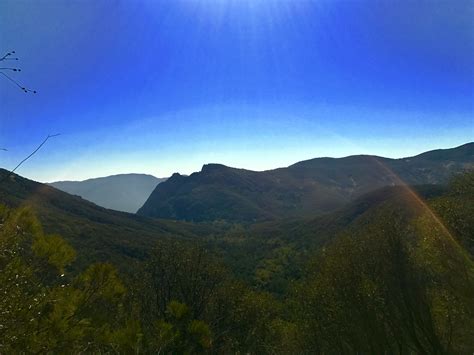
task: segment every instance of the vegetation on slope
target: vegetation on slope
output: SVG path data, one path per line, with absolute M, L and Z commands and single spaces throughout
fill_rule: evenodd
M 1 302 L 0 329 L 1 352 L 204 353 L 379 353 L 421 353 L 448 354 L 471 353 L 474 349 L 474 265 L 471 251 L 473 219 L 474 172 L 456 178 L 446 191 L 422 189 L 431 197 L 425 206 L 407 189 L 392 188 L 360 200 L 347 210 L 326 219 L 329 238 L 322 237 L 324 228 L 315 229 L 311 243 L 304 237 L 318 221 L 309 219 L 301 228 L 303 232 L 298 238 L 298 223 L 294 221 L 283 222 L 292 227 L 274 237 L 270 227 L 261 225 L 252 229 L 231 225 L 220 248 L 209 249 L 211 239 L 159 239 L 146 259 L 135 265 L 128 265 L 135 272 L 119 274 L 111 264 L 84 265 L 76 269 L 72 267 L 75 256 L 85 252 L 79 247 L 76 251 L 60 237 L 46 234 L 30 211 L 3 208 L 1 214 L 0 241 L 2 245 L 0 257 L 2 294 L 8 295 Z M 247 280 L 231 258 L 242 245 L 243 254 L 249 251 L 245 243 L 246 237 L 252 243 L 259 239 L 264 240 L 260 263 L 253 269 L 257 282 Z M 279 278 L 283 286 L 273 291 L 271 281 Z M 252 263 L 249 258 L 241 258 L 240 264 Z M 301 263 L 292 263 L 296 254 Z
M 164 238 L 194 239 L 213 233 L 213 227 L 202 225 L 194 225 L 189 223 L 163 220 L 157 220 L 126 213 L 109 210 L 98 206 L 77 196 L 73 196 L 46 185 L 26 179 L 14 174 L 0 184 L 0 202 L 12 208 L 23 207 L 30 207 L 37 215 L 47 233 L 53 233 L 61 235 L 75 248 L 82 251 L 78 256 L 77 265 L 85 265 L 90 262 L 111 261 L 119 265 L 124 265 L 144 258 L 152 247 L 157 239 Z M 7 171 L 0 169 L 0 180 L 4 177 Z
M 410 185 L 443 184 L 453 175 L 474 166 L 474 142 L 456 148 L 429 152 L 413 157 L 401 159 L 390 159 L 372 156 L 352 156 L 338 159 L 330 158 L 321 158 L 300 162 L 289 167 L 267 171 L 258 172 L 232 168 L 217 164 L 204 165 L 202 171 L 186 177 L 175 174 L 165 182 L 158 185 L 138 213 L 145 216 L 192 221 L 208 221 L 223 220 L 240 223 L 251 223 L 284 218 L 310 217 L 339 209 L 363 194 L 385 186 L 399 185 L 403 182 Z

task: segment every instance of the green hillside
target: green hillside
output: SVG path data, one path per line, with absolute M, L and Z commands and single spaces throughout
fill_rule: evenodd
M 103 208 L 79 197 L 71 195 L 44 184 L 32 181 L 15 174 L 4 180 L 7 171 L 0 168 L 0 179 L 4 181 L 0 185 L 0 202 L 12 207 L 31 207 L 38 216 L 46 232 L 60 234 L 76 248 L 82 251 L 80 259 L 96 261 L 101 261 L 117 259 L 118 264 L 124 263 L 128 259 L 142 259 L 158 238 L 170 238 L 193 239 L 212 233 L 212 229 L 209 227 L 174 221 L 158 220 Z
M 261 221 L 295 217 L 309 217 L 337 210 L 364 194 L 382 187 L 402 184 L 415 185 L 446 183 L 452 175 L 474 167 L 474 142 L 456 148 L 427 152 L 417 156 L 403 159 L 390 159 L 373 156 L 352 156 L 344 158 L 318 158 L 297 163 L 286 168 L 260 172 L 232 168 L 217 164 L 204 165 L 201 171 L 186 177 L 176 174 L 166 181 L 157 186 L 138 214 L 145 216 L 192 221 L 207 221 L 222 220 L 251 223 Z
M 44 352 L 158 353 L 233 353 L 266 354 L 311 353 L 469 353 L 473 351 L 474 279 L 473 244 L 474 226 L 474 173 L 458 175 L 448 186 L 388 186 L 363 195 L 336 212 L 311 218 L 292 218 L 249 225 L 220 221 L 204 224 L 159 220 L 108 210 L 50 187 L 13 175 L 0 186 L 1 201 L 16 209 L 0 208 L 0 292 L 5 295 L 0 302 L 0 307 L 9 311 L 0 313 L 0 345 L 9 353 L 29 351 Z M 27 206 L 38 215 L 39 221 L 21 206 Z M 48 233 L 61 233 L 64 239 Z M 96 261 L 111 261 L 113 265 Z

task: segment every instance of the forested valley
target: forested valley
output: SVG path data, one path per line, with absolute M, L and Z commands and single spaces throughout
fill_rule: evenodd
M 336 212 L 310 219 L 291 219 L 283 221 L 245 224 L 217 221 L 211 223 L 160 225 L 161 230 L 168 230 L 163 238 L 127 240 L 130 245 L 142 243 L 144 252 L 123 256 L 124 247 L 115 245 L 96 254 L 73 238 L 73 232 L 64 231 L 64 237 L 51 232 L 51 212 L 46 213 L 33 203 L 5 198 L 0 213 L 0 353 L 158 353 L 343 354 L 348 353 L 381 354 L 471 354 L 474 348 L 474 173 L 466 172 L 455 176 L 446 187 L 422 186 L 400 186 L 386 187 L 363 196 L 350 205 Z M 19 185 L 21 179 L 7 183 L 9 189 Z M 114 223 L 98 220 L 108 228 L 114 228 Z M 89 233 L 102 233 L 100 228 L 90 227 Z

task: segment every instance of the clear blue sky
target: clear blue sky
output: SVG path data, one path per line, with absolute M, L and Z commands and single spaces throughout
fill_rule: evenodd
M 41 181 L 84 178 L 127 172 L 141 172 L 161 176 L 198 171 L 204 163 L 212 162 L 258 170 L 284 166 L 300 160 L 321 156 L 340 156 L 363 153 L 400 157 L 436 148 L 452 147 L 474 140 L 474 1 L 433 1 L 241 0 L 83 1 L 1 0 L 0 5 L 0 51 L 16 50 L 22 70 L 15 78 L 38 91 L 37 95 L 25 94 L 0 77 L 0 147 L 8 148 L 8 152 L 0 151 L 0 166 L 11 168 L 49 133 L 61 133 L 20 169 L 19 174 Z

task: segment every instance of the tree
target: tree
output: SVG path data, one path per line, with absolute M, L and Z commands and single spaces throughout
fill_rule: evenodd
M 314 258 L 307 278 L 296 287 L 294 305 L 298 311 L 296 321 L 306 343 L 305 348 L 315 352 L 324 353 L 335 351 L 339 353 L 428 353 L 433 354 L 456 353 L 469 353 L 473 348 L 473 330 L 474 269 L 472 260 L 442 225 L 440 221 L 434 223 L 432 211 L 425 209 L 414 215 L 388 205 L 380 209 L 367 220 L 348 231 Z
M 0 318 L 0 348 L 2 353 L 33 352 L 59 352 L 108 351 L 136 347 L 140 333 L 137 325 L 125 319 L 121 307 L 125 289 L 114 268 L 109 264 L 94 264 L 78 275 L 68 275 L 68 267 L 75 259 L 75 250 L 60 237 L 55 235 L 45 235 L 38 220 L 29 209 L 11 210 L 1 206 L 0 213 L 1 222 L 0 231 Z
M 150 347 L 153 352 L 160 353 L 177 353 L 188 354 L 202 352 L 211 348 L 212 342 L 211 335 L 211 331 L 208 325 L 203 320 L 197 320 L 192 318 L 190 308 L 184 304 L 176 301 L 172 301 L 168 304 L 165 318 L 157 320 L 155 324 L 156 335 L 151 341 Z
M 226 273 L 223 267 L 202 247 L 198 245 L 175 241 L 159 241 L 145 265 L 144 275 L 147 306 L 146 314 L 153 314 L 155 318 L 162 318 L 167 312 L 168 306 L 171 301 L 178 301 L 188 306 L 193 317 L 198 319 L 203 316 L 216 291 L 220 284 L 225 278 Z

